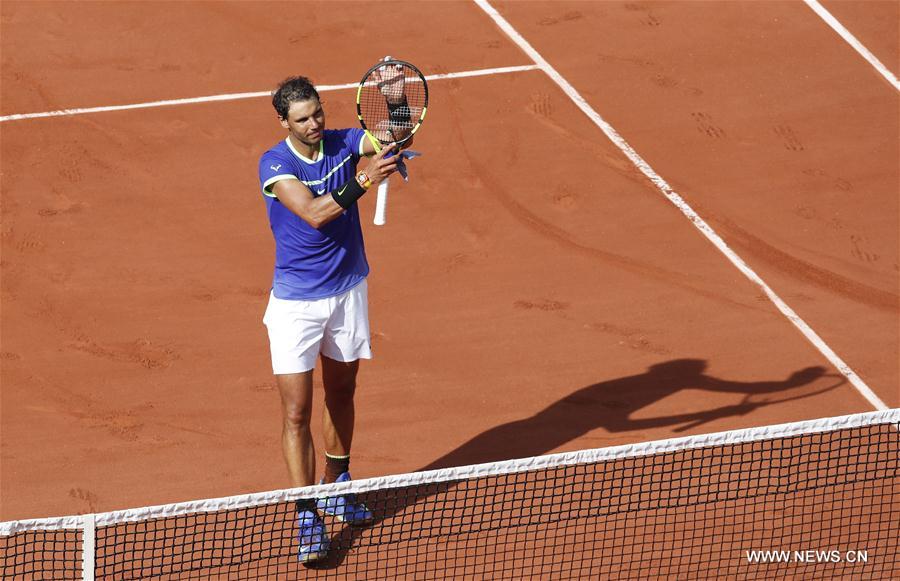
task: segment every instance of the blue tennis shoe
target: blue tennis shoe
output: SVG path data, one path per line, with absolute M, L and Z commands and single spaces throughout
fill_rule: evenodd
M 318 499 L 317 506 L 321 511 L 334 517 L 340 521 L 352 525 L 361 525 L 370 524 L 374 519 L 373 513 L 362 502 L 358 502 L 355 494 L 349 494 L 334 497 Z M 348 472 L 344 472 L 337 478 L 336 483 L 345 482 L 352 480 Z
M 324 522 L 316 511 L 303 510 L 298 512 L 298 531 L 299 545 L 298 555 L 300 563 L 310 563 L 326 558 L 330 542 Z

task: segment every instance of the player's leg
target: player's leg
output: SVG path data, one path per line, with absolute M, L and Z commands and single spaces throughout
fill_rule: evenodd
M 358 285 L 335 299 L 332 312 L 323 338 L 321 353 L 325 402 L 323 421 L 324 441 L 327 456 L 334 458 L 349 457 L 353 437 L 355 418 L 355 408 L 354 399 L 360 359 L 371 359 L 370 338 L 368 314 L 367 284 L 365 280 Z M 335 478 L 341 473 L 326 472 L 326 483 Z
M 349 466 L 355 421 L 355 396 L 360 358 L 371 358 L 367 302 L 367 288 L 364 280 L 360 285 L 337 298 L 322 343 L 322 363 L 325 406 L 323 413 L 323 438 L 326 451 L 326 482 L 342 482 L 350 480 Z M 372 521 L 373 514 L 351 494 L 320 501 L 319 508 L 341 520 L 353 524 L 364 524 Z
M 312 406 L 312 370 L 302 373 L 275 375 L 281 398 L 282 424 L 282 445 L 284 458 L 288 469 L 291 487 L 311 486 L 315 480 L 315 451 L 310 429 Z
M 313 456 L 313 444 L 310 434 L 310 421 L 312 410 L 312 375 L 321 347 L 329 314 L 328 304 L 321 301 L 288 300 L 276 298 L 273 293 L 270 297 L 263 321 L 268 331 L 273 369 L 281 398 L 283 452 L 288 468 L 292 486 L 296 487 L 314 484 L 315 475 L 315 460 Z
M 355 419 L 355 410 L 354 397 L 356 385 L 356 377 L 359 365 L 358 360 L 347 362 L 338 361 L 322 355 L 323 382 L 325 387 L 325 409 L 323 413 L 323 436 L 326 450 L 325 461 L 326 465 L 324 482 L 345 482 L 351 480 L 349 471 L 350 455 Z M 363 525 L 372 522 L 374 517 L 364 503 L 358 501 L 354 493 L 335 497 L 321 499 L 318 504 L 318 508 L 344 522 L 354 525 Z
M 325 402 L 323 413 L 323 437 L 326 456 L 325 483 L 334 482 L 343 473 L 349 471 L 349 459 L 355 423 L 355 405 L 354 400 L 359 361 L 343 362 L 322 355 L 322 366 Z
M 315 459 L 314 446 L 310 429 L 312 406 L 312 370 L 302 373 L 275 375 L 281 397 L 282 419 L 282 443 L 284 458 L 287 465 L 292 487 L 299 487 L 313 484 L 315 475 Z M 296 501 L 297 514 L 298 558 L 301 563 L 310 563 L 326 558 L 330 543 L 327 530 L 317 510 L 317 501 L 313 499 Z
M 312 407 L 312 374 L 320 348 L 326 322 L 328 318 L 327 305 L 319 301 L 295 301 L 278 299 L 272 294 L 263 321 L 268 330 L 273 368 L 281 399 L 282 421 L 282 447 L 292 486 L 296 487 L 313 484 L 315 477 L 315 455 L 310 430 Z M 318 512 L 316 499 L 297 500 L 298 559 L 304 564 L 326 558 L 330 542 L 325 525 Z

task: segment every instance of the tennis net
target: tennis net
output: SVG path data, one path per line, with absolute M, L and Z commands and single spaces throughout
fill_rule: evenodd
M 0 576 L 4 579 L 279 579 L 288 578 L 469 579 L 574 578 L 633 579 L 663 578 L 826 579 L 841 577 L 884 579 L 900 577 L 900 409 L 487 464 L 99 514 L 0 523 Z M 353 493 L 375 513 L 375 524 L 354 528 L 326 518 L 332 542 L 327 558 L 310 568 L 297 563 L 296 499 L 329 497 Z

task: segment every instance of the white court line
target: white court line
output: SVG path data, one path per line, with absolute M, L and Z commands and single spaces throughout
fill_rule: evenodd
M 165 100 L 124 105 L 69 109 L 37 113 L 15 114 L 0 117 L 0 122 L 53 117 L 149 108 L 179 105 L 224 101 L 264 97 L 271 97 L 271 91 L 261 91 L 218 95 L 190 98 Z M 523 65 L 506 67 L 483 69 L 442 74 L 437 74 L 426 76 L 426 80 L 450 79 L 512 73 L 539 69 L 538 65 Z M 357 88 L 358 82 L 338 85 L 324 85 L 315 87 L 320 92 Z
M 896 90 L 900 91 L 900 83 L 895 75 L 882 64 L 876 56 L 872 53 L 851 33 L 826 9 L 816 0 L 805 0 L 806 4 L 814 11 L 833 29 L 849 44 L 873 66 L 879 73 L 893 85 Z
M 486 0 L 472 0 L 485 11 L 506 34 L 543 70 L 631 161 L 694 225 L 721 252 L 750 280 L 761 288 L 782 314 L 796 326 L 800 331 L 847 379 L 873 407 L 882 411 L 890 409 L 842 359 L 766 284 L 678 194 L 650 166 L 585 100 L 568 81 L 563 78 Z

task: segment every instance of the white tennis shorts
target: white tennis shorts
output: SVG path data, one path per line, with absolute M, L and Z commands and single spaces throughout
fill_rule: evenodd
M 315 300 L 286 300 L 277 298 L 271 293 L 263 321 L 268 331 L 273 371 L 275 375 L 307 372 L 315 368 L 316 361 L 320 353 L 336 361 L 346 362 L 372 358 L 368 317 L 367 283 L 364 279 L 360 284 L 338 296 Z

